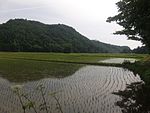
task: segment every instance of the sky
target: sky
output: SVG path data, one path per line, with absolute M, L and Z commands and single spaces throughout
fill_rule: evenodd
M 92 40 L 98 40 L 102 42 L 123 46 L 128 46 L 132 49 L 142 45 L 140 42 L 131 40 L 127 40 L 127 36 L 113 35 L 113 32 L 123 29 L 120 26 L 115 23 L 107 23 L 106 20 L 108 17 L 113 16 L 118 13 L 117 12 L 117 6 L 114 4 L 120 0 L 0 0 L 0 24 L 7 22 L 10 19 L 18 18 L 22 18 L 30 20 L 34 20 L 39 21 L 46 24 L 65 24 L 74 28 L 83 35 Z

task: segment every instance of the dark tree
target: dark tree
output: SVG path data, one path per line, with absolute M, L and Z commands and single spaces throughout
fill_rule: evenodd
M 132 50 L 133 53 L 144 54 L 148 54 L 148 48 L 144 46 L 140 47 L 138 47 Z
M 150 0 L 120 0 L 120 1 L 116 3 L 116 4 L 118 8 L 118 14 L 112 17 L 109 17 L 107 20 L 107 22 L 111 22 L 114 21 L 118 24 L 123 27 L 123 30 L 119 31 L 117 31 L 113 34 L 126 35 L 128 38 L 129 39 L 141 41 L 144 44 L 149 48 L 149 53 L 150 51 Z

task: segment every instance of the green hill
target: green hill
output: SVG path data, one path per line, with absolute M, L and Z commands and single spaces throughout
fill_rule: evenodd
M 42 52 L 67 52 L 92 53 L 96 53 L 94 52 L 101 53 L 113 53 L 130 52 L 130 48 L 125 46 L 118 46 L 107 44 L 97 41 L 90 40 L 84 36 L 82 35 L 73 28 L 62 24 L 49 25 L 45 24 L 35 21 L 26 20 L 22 19 L 14 19 L 2 24 L 0 24 L 0 51 L 23 51 Z
M 97 48 L 97 52 L 102 51 L 104 53 L 127 53 L 131 52 L 131 49 L 127 46 L 119 46 L 108 44 L 95 40 L 91 40 Z

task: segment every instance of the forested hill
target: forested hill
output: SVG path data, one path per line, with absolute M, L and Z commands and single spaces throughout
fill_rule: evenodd
M 127 53 L 131 52 L 131 49 L 127 46 L 119 46 L 108 44 L 95 40 L 90 40 L 93 42 L 97 49 L 97 53 L 98 51 L 102 51 L 104 53 Z
M 0 24 L 0 51 L 26 51 L 45 52 L 82 52 L 86 53 L 87 52 L 91 53 L 98 52 L 111 53 L 130 52 L 130 48 L 125 46 L 118 46 L 107 44 L 97 41 L 90 40 L 81 34 L 71 27 L 62 24 L 52 25 L 48 25 L 35 21 L 26 20 L 22 19 L 14 19 L 2 24 Z

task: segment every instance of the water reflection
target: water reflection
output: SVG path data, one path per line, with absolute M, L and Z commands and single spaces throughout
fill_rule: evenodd
M 55 78 L 47 78 L 36 81 L 29 82 L 25 83 L 23 83 L 23 90 L 30 95 L 28 96 L 39 105 L 41 101 L 40 94 L 35 90 L 38 85 L 43 84 L 45 88 L 46 98 L 47 101 L 51 108 L 52 113 L 58 113 L 60 112 L 56 110 L 56 103 L 54 99 L 49 96 L 49 92 L 62 91 L 56 95 L 59 100 L 62 107 L 62 110 L 66 113 L 121 113 L 121 109 L 117 106 L 114 103 L 121 99 L 119 96 L 112 94 L 112 92 L 113 92 L 126 89 L 126 84 L 131 84 L 131 83 L 136 81 L 140 81 L 140 78 L 135 76 L 132 72 L 128 71 L 124 71 L 124 69 L 122 68 L 111 67 L 97 66 L 86 66 L 81 68 L 72 75 L 61 79 Z M 18 100 L 11 90 L 10 89 L 12 83 L 11 83 L 5 79 L 1 78 L 0 81 L 0 112 L 5 113 L 22 113 Z M 29 113 L 33 113 L 30 110 L 26 112 Z
M 147 99 L 149 91 L 144 90 L 147 89 L 144 86 L 144 82 L 142 81 L 140 82 L 136 82 L 132 83 L 126 87 L 127 88 L 123 91 L 114 92 L 115 95 L 119 95 L 122 99 L 122 100 L 116 102 L 116 106 L 117 105 L 122 108 L 122 112 L 125 113 L 148 113 L 149 111 L 149 106 L 148 97 Z M 146 93 L 143 92 L 146 91 Z
M 112 58 L 108 59 L 100 61 L 99 62 L 108 63 L 112 63 L 123 64 L 121 63 L 126 62 L 135 63 L 133 62 L 137 61 L 137 59 L 131 58 Z
M 36 61 L 24 60 L 6 59 L 0 59 L 0 77 L 2 77 L 10 81 L 10 82 L 14 82 L 23 83 L 28 81 L 32 81 L 39 80 L 45 78 L 61 78 L 72 75 L 74 73 L 80 68 L 84 65 L 74 64 L 57 63 L 47 62 Z

